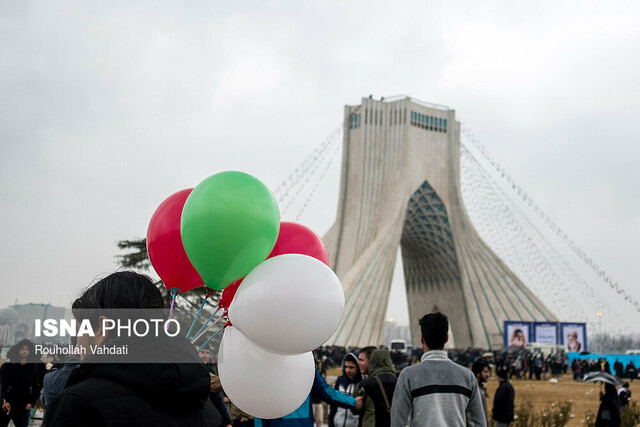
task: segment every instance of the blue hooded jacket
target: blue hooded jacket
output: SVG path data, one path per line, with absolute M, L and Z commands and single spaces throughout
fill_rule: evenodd
M 348 396 L 334 389 L 324 380 L 316 368 L 315 376 L 311 391 L 304 403 L 295 411 L 281 418 L 273 419 L 266 419 L 254 418 L 254 427 L 313 427 L 314 421 L 312 407 L 312 397 L 317 398 L 331 405 L 336 405 L 341 407 L 352 408 L 356 406 L 356 398 Z

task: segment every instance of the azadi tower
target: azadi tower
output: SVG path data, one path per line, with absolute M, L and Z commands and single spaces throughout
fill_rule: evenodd
M 361 105 L 345 107 L 342 171 L 337 219 L 324 238 L 332 267 L 341 280 L 345 291 L 346 305 L 341 326 L 326 344 L 362 346 L 380 344 L 397 251 L 401 248 L 414 347 L 420 345 L 419 317 L 429 312 L 442 311 L 450 320 L 450 339 L 456 348 L 476 347 L 495 349 L 503 346 L 503 320 L 556 321 L 556 317 L 546 308 L 480 238 L 465 211 L 460 192 L 460 124 L 455 119 L 455 110 L 403 97 L 381 101 L 363 97 Z

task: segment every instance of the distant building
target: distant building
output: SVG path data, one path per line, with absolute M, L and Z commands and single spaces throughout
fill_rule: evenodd
M 30 303 L 28 304 L 16 304 L 0 311 L 0 343 L 3 347 L 12 345 L 23 339 L 28 339 L 36 343 L 42 343 L 67 342 L 68 338 L 64 339 L 60 338 L 35 337 L 35 320 L 48 318 L 57 319 L 62 319 L 66 318 L 66 309 L 63 307 L 56 307 L 49 304 L 38 304 Z
M 397 322 L 392 319 L 385 320 L 383 331 L 383 336 L 382 340 L 380 344 L 387 346 L 391 340 L 399 339 L 404 340 L 407 344 L 411 344 L 411 331 L 409 325 L 398 325 Z

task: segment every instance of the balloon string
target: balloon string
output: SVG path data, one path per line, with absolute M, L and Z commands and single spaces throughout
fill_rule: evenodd
M 219 317 L 208 325 L 205 330 L 200 333 L 194 335 L 190 340 L 192 344 L 196 344 L 194 343 L 201 338 L 204 334 L 211 330 L 213 326 L 219 322 L 220 320 L 224 320 L 224 318 L 223 317 Z
M 201 346 L 199 347 L 198 351 L 202 350 L 212 339 L 220 333 L 223 329 L 229 325 L 229 323 L 227 323 L 224 325 L 215 333 Z
M 178 290 L 174 288 L 175 289 L 171 289 L 171 293 L 172 297 L 170 309 L 168 319 L 166 320 L 170 320 L 172 318 L 172 314 L 174 309 L 175 300 L 178 292 Z
M 199 339 L 198 338 L 208 325 L 216 314 L 217 314 L 220 309 L 221 308 L 219 308 L 214 311 L 214 312 L 207 320 L 197 333 L 195 334 L 193 339 L 192 342 L 195 340 Z
M 191 326 L 190 327 L 186 335 L 186 338 L 189 338 L 189 336 L 196 323 L 199 316 L 205 305 L 208 298 L 212 292 L 213 291 L 209 291 L 205 296 L 205 297 L 198 311 L 195 316 Z

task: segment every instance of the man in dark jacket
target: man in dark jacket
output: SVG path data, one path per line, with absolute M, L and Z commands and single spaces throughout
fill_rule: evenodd
M 479 390 L 486 421 L 488 425 L 487 393 L 486 388 L 486 383 L 489 377 L 489 367 L 488 363 L 483 360 L 476 360 L 472 366 L 472 371 L 476 378 L 478 382 L 478 386 Z
M 369 360 L 373 351 L 375 351 L 377 348 L 373 346 L 367 346 L 363 348 L 358 352 L 358 361 L 359 369 L 363 378 L 367 378 L 369 375 Z
M 2 410 L 0 414 L 0 426 L 7 426 L 11 419 L 16 427 L 26 427 L 29 421 L 31 409 L 35 406 L 42 386 L 42 380 L 46 371 L 44 364 L 35 356 L 34 345 L 31 341 L 25 339 L 19 342 L 8 351 L 7 356 L 10 362 L 4 363 L 0 369 L 0 381 L 2 385 Z
M 500 383 L 494 397 L 493 410 L 493 418 L 496 422 L 496 427 L 506 427 L 514 420 L 514 401 L 515 393 L 513 387 L 507 378 L 509 373 L 504 369 L 500 369 L 497 373 Z
M 114 363 L 114 359 L 98 354 L 85 356 L 81 354 L 82 362 L 70 375 L 64 391 L 51 404 L 45 415 L 43 426 L 114 426 L 121 427 L 147 425 L 152 426 L 222 426 L 222 419 L 209 400 L 210 378 L 208 370 L 200 360 L 196 351 L 185 338 L 165 338 L 129 340 L 129 356 L 125 360 L 159 360 L 156 355 L 162 355 L 163 361 L 186 360 L 190 363 Z M 82 309 L 131 309 L 164 308 L 164 303 L 161 294 L 148 277 L 132 272 L 117 272 L 100 281 L 86 291 L 73 305 L 74 317 L 82 318 Z M 118 344 L 119 337 L 112 337 L 96 326 L 93 337 L 78 336 L 78 346 L 93 345 L 99 347 L 106 344 Z
M 368 364 L 369 378 L 361 381 L 359 385 L 364 402 L 360 417 L 360 426 L 365 427 L 388 427 L 391 425 L 390 414 L 390 410 L 397 380 L 395 374 L 395 370 L 392 364 L 389 351 L 385 349 L 372 351 Z
M 625 376 L 633 381 L 637 376 L 637 370 L 633 361 L 632 359 L 627 365 L 625 371 Z
M 221 384 L 218 389 L 217 387 L 211 387 L 209 399 L 216 409 L 221 414 L 225 427 L 232 427 L 233 422 L 224 402 L 224 396 L 221 389 Z M 211 350 L 207 347 L 200 349 L 198 344 L 194 346 L 198 351 L 198 355 L 207 368 L 215 384 L 219 383 L 218 373 L 215 367 L 211 361 Z
M 617 358 L 614 364 L 614 370 L 615 376 L 619 377 L 617 378 L 622 378 L 624 374 L 624 369 L 623 365 L 619 360 Z

